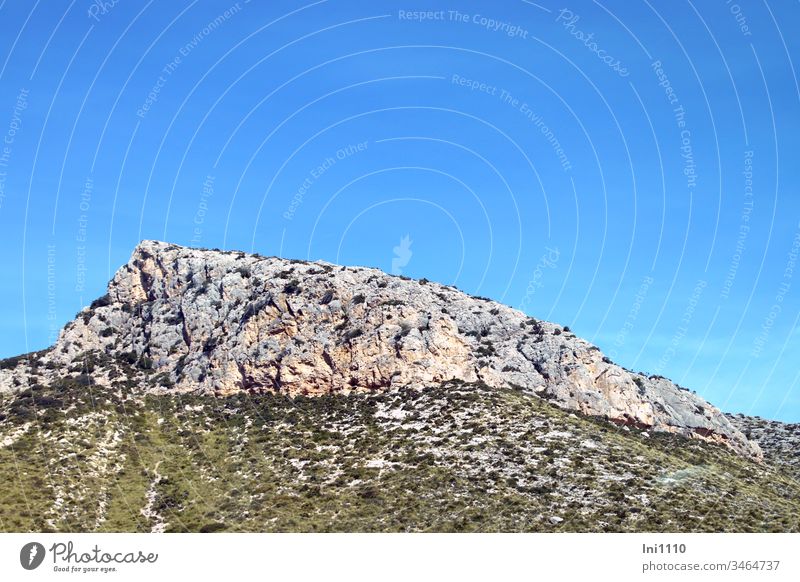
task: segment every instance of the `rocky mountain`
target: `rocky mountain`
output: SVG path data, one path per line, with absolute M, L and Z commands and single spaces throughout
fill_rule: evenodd
M 141 367 L 136 379 L 144 389 L 228 395 L 239 391 L 313 395 L 370 391 L 401 387 L 421 388 L 454 379 L 497 387 L 516 386 L 571 410 L 608 419 L 616 424 L 676 433 L 722 443 L 746 455 L 759 456 L 760 452 L 721 412 L 697 396 L 663 378 L 629 372 L 610 361 L 597 348 L 560 326 L 531 318 L 512 308 L 435 283 L 387 275 L 376 269 L 345 267 L 218 251 L 198 250 L 147 240 L 136 248 L 129 262 L 116 273 L 105 294 L 64 328 L 54 349 L 42 355 L 46 368 L 67 366 L 89 352 Z M 16 370 L 0 371 L 0 391 L 23 385 Z M 109 388 L 116 376 L 95 374 L 93 381 Z
M 10 486 L 0 493 L 0 530 L 212 531 L 362 530 L 605 531 L 798 531 L 800 490 L 790 464 L 772 462 L 774 426 L 755 433 L 742 418 L 727 416 L 691 392 L 664 379 L 625 370 L 565 328 L 434 282 L 391 276 L 374 269 L 281 259 L 144 241 L 109 283 L 107 292 L 66 326 L 53 348 L 0 362 L 0 474 Z M 757 442 L 768 446 L 767 460 Z

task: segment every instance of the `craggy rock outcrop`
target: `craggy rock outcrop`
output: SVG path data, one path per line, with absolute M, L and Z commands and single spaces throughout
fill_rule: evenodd
M 739 414 L 725 414 L 734 427 L 741 431 L 750 441 L 757 443 L 762 450 L 765 458 L 770 464 L 781 467 L 789 474 L 800 480 L 800 423 L 787 423 Z
M 604 417 L 620 425 L 677 433 L 725 444 L 745 455 L 760 458 L 761 452 L 720 411 L 695 395 L 665 379 L 630 372 L 611 362 L 594 346 L 560 326 L 531 318 L 512 308 L 435 283 L 392 276 L 375 269 L 338 266 L 322 262 L 294 261 L 242 253 L 192 249 L 154 241 L 143 241 L 109 284 L 107 293 L 64 328 L 55 347 L 41 358 L 51 366 L 67 366 L 88 352 L 101 353 L 147 370 L 149 390 L 197 391 L 224 395 L 240 391 L 270 391 L 314 395 L 336 392 L 381 390 L 404 386 L 422 388 L 455 379 L 497 387 L 513 385 L 552 401 L 562 408 Z M 18 370 L 0 370 L 0 391 L 21 384 Z M 109 380 L 101 375 L 94 380 L 101 384 Z

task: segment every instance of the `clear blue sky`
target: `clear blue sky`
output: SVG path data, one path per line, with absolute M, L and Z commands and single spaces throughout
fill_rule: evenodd
M 175 2 L 7 1 L 0 2 L 0 203 L 3 280 L 0 301 L 0 356 L 44 348 L 76 311 L 102 293 L 108 280 L 141 238 L 359 265 L 441 281 L 570 326 L 628 368 L 667 375 L 726 410 L 800 422 L 800 269 L 793 264 L 800 241 L 799 165 L 800 95 L 798 84 L 800 6 L 794 2 L 574 2 L 568 10 L 550 2 Z

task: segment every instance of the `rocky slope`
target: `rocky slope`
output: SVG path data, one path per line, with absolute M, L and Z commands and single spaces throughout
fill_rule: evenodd
M 666 379 L 631 372 L 606 359 L 598 348 L 573 335 L 567 328 L 531 318 L 506 306 L 435 283 L 387 275 L 378 270 L 272 258 L 242 253 L 192 249 L 154 241 L 143 241 L 109 284 L 107 293 L 65 327 L 54 347 L 31 358 L 6 359 L 0 368 L 0 393 L 24 390 L 35 384 L 47 386 L 62 377 L 63 370 L 92 366 L 91 382 L 103 388 L 113 388 L 123 376 L 129 386 L 141 391 L 223 395 L 272 392 L 291 396 L 383 391 L 400 388 L 423 388 L 454 380 L 500 388 L 515 388 L 548 400 L 562 408 L 638 429 L 668 432 L 725 445 L 745 456 L 761 459 L 761 449 L 742 434 L 717 408 Z
M 376 270 L 194 249 L 144 241 L 110 283 L 107 294 L 79 313 L 50 349 L 0 361 L 0 531 L 800 531 L 799 427 L 740 415 L 724 415 L 697 396 L 663 379 L 630 372 L 611 363 L 594 347 L 563 328 L 445 286 L 386 275 Z
M 733 425 L 738 429 L 750 440 L 758 444 L 762 450 L 764 458 L 773 465 L 782 467 L 788 474 L 793 475 L 795 479 L 800 479 L 800 423 L 789 424 L 757 417 L 753 417 L 742 414 L 726 414 Z
M 122 531 L 129 532 L 192 531 L 569 531 L 732 532 L 800 531 L 800 484 L 779 465 L 754 461 L 718 445 L 669 433 L 619 428 L 605 421 L 562 410 L 550 402 L 516 389 L 450 382 L 420 390 L 408 388 L 313 397 L 239 393 L 223 396 L 158 391 L 143 397 L 137 387 L 118 377 L 112 389 L 91 383 L 91 378 L 115 366 L 98 358 L 57 381 L 0 397 L 0 531 Z

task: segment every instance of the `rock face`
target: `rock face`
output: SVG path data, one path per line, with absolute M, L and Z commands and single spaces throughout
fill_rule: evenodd
M 762 450 L 765 458 L 770 464 L 781 467 L 796 479 L 800 479 L 800 423 L 789 424 L 771 420 L 739 414 L 725 414 L 733 426 L 739 430 L 751 441 L 757 443 Z
M 235 252 L 200 250 L 144 240 L 108 285 L 108 294 L 95 302 L 64 328 L 55 347 L 42 356 L 48 367 L 67 366 L 89 351 L 134 364 L 144 371 L 135 379 L 150 390 L 228 394 L 243 391 L 313 395 L 381 390 L 402 387 L 422 388 L 453 380 L 483 383 L 491 387 L 512 386 L 547 399 L 565 409 L 609 419 L 619 425 L 671 432 L 724 444 L 745 455 L 760 459 L 760 447 L 746 439 L 717 408 L 665 379 L 629 372 L 605 358 L 599 349 L 560 326 L 531 318 L 512 308 L 435 283 L 392 276 L 375 269 L 337 266 L 322 262 L 293 261 Z M 24 385 L 25 363 L 0 372 L 0 391 Z M 94 381 L 108 385 L 110 379 L 99 374 Z

